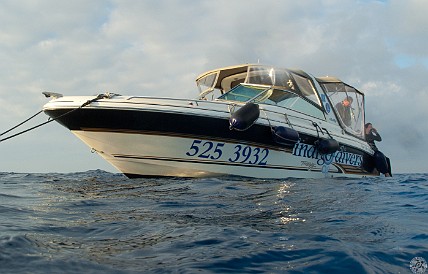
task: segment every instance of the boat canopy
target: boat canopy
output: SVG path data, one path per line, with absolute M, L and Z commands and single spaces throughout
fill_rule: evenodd
M 199 99 L 204 99 L 211 93 L 213 99 L 246 102 L 251 101 L 285 107 L 322 119 L 324 119 L 323 107 L 318 93 L 310 76 L 301 70 L 291 70 L 256 64 L 251 65 L 243 65 L 223 68 L 206 72 L 197 78 L 196 82 L 200 92 Z
M 318 77 L 316 79 L 328 97 L 333 107 L 335 113 L 342 126 L 347 132 L 364 139 L 364 134 L 365 112 L 364 93 L 334 77 Z
M 206 72 L 198 77 L 196 81 L 200 93 L 198 99 L 207 99 L 208 95 L 212 96 L 212 100 L 222 100 L 240 102 L 253 102 L 273 105 L 282 107 L 321 119 L 338 122 L 344 130 L 351 134 L 364 139 L 364 94 L 353 87 L 334 77 L 322 77 L 314 78 L 303 71 L 279 68 L 257 64 L 248 64 L 222 68 Z M 333 114 L 337 119 L 330 119 Z

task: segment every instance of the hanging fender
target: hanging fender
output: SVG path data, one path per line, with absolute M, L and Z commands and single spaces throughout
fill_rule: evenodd
M 281 126 L 277 126 L 272 128 L 272 133 L 273 139 L 276 143 L 287 146 L 294 146 L 299 140 L 299 133 L 295 130 L 291 128 Z
M 314 142 L 314 145 L 320 154 L 330 154 L 334 153 L 339 150 L 339 142 L 334 139 L 333 138 L 326 128 L 321 128 L 316 122 L 312 122 L 312 123 L 315 128 L 317 132 L 318 140 Z M 320 131 L 323 135 L 325 130 L 326 134 L 327 133 L 330 138 L 331 139 L 321 139 L 319 135 Z
M 315 142 L 315 146 L 320 154 L 330 154 L 335 152 L 339 150 L 339 143 L 334 139 L 321 139 Z
M 244 131 L 251 127 L 259 117 L 260 116 L 260 112 L 259 105 L 254 103 L 247 103 L 239 109 L 233 113 L 229 119 L 230 130 L 234 129 L 240 131 Z

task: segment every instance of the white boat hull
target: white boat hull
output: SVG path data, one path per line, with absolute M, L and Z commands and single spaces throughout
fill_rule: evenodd
M 259 178 L 284 178 L 288 177 L 309 178 L 340 177 L 345 176 L 341 166 L 333 162 L 327 164 L 320 155 L 309 154 L 305 155 L 301 153 L 295 148 L 263 147 L 251 144 L 232 142 L 218 139 L 214 140 L 179 136 L 169 136 L 154 134 L 94 131 L 72 130 L 73 133 L 106 160 L 120 171 L 129 177 L 196 177 L 241 176 Z M 361 178 L 361 174 L 351 174 L 347 172 L 346 177 L 355 176 Z M 346 165 L 352 169 L 352 165 Z

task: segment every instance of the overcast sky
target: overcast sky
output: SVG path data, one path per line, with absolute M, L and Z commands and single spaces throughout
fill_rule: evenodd
M 428 172 L 428 121 L 428 89 L 426 84 L 428 77 L 428 0 L 393 0 L 389 1 L 361 0 L 235 0 L 197 1 L 191 0 L 171 1 L 155 0 L 151 1 L 119 0 L 115 1 L 87 0 L 60 1 L 54 0 L 0 0 L 0 133 L 39 111 L 47 100 L 40 92 L 52 91 L 70 95 L 92 95 L 108 91 L 128 95 L 154 95 L 193 98 L 198 95 L 194 79 L 204 71 L 220 67 L 245 63 L 260 63 L 289 68 L 299 68 L 317 76 L 335 76 L 363 91 L 366 96 L 366 120 L 371 121 L 384 139 L 378 146 L 392 160 L 393 172 L 400 173 Z M 67 130 L 55 122 L 43 127 L 7 141 L 0 143 L 0 171 L 25 172 L 68 172 L 98 169 L 116 171 Z M 36 123 L 45 121 L 48 117 L 43 114 L 36 119 Z

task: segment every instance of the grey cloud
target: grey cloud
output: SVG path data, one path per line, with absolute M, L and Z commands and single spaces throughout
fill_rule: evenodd
M 405 159 L 391 152 L 400 150 L 407 135 L 397 135 L 397 128 L 428 115 L 422 100 L 428 99 L 425 81 L 428 68 L 421 62 L 415 62 L 406 67 L 397 65 L 397 56 L 409 56 L 418 60 L 428 59 L 426 47 L 428 37 L 423 23 L 428 5 L 420 1 L 354 1 L 331 0 L 277 1 L 271 0 L 229 1 L 224 0 L 214 1 L 73 1 L 69 2 L 41 0 L 37 1 L 1 1 L 0 6 L 0 77 L 1 106 L 4 112 L 0 119 L 0 129 L 6 128 L 14 121 L 18 122 L 40 109 L 45 101 L 39 93 L 48 90 L 71 95 L 89 95 L 107 91 L 125 94 L 196 97 L 194 78 L 205 70 L 241 63 L 260 62 L 279 66 L 301 68 L 315 75 L 327 75 L 336 76 L 365 92 L 367 105 L 366 117 L 381 129 L 384 137 L 382 148 L 391 155 L 397 169 L 404 173 L 412 163 L 415 170 L 424 171 L 427 167 L 413 159 L 417 150 L 410 150 Z M 62 146 L 62 153 L 66 154 L 75 149 L 74 137 L 54 139 L 55 134 L 63 135 L 64 128 L 52 126 L 49 130 L 30 133 L 39 138 L 51 138 L 50 142 Z M 46 170 L 31 161 L 24 165 L 13 163 L 1 163 L 5 171 L 27 166 L 29 171 Z M 79 169 L 75 160 L 70 159 L 62 166 L 54 165 L 57 172 Z M 48 153 L 45 143 L 22 137 L 22 142 L 31 140 L 33 149 L 41 153 Z M 87 169 L 98 168 L 99 162 L 92 164 L 83 156 L 81 163 L 86 163 Z M 426 143 L 414 143 L 420 148 L 419 153 L 428 154 Z M 428 135 L 428 127 L 421 126 L 417 132 L 423 136 Z M 46 159 L 59 157 L 57 153 L 51 156 L 43 155 Z M 6 142 L 0 146 L 10 146 Z

